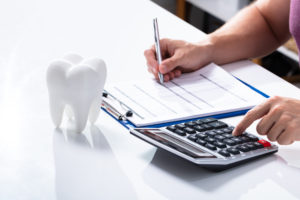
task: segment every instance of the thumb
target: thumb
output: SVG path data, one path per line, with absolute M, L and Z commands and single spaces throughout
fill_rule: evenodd
M 165 74 L 173 70 L 177 67 L 178 67 L 180 63 L 180 59 L 175 53 L 175 55 L 162 61 L 161 65 L 159 67 L 159 71 L 164 74 Z

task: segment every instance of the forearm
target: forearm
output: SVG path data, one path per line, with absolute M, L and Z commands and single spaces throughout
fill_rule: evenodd
M 283 27 L 279 28 L 274 25 L 277 19 L 272 19 L 274 13 L 262 13 L 264 10 L 264 5 L 260 5 L 256 3 L 244 9 L 222 27 L 208 36 L 209 39 L 212 45 L 212 62 L 219 64 L 223 64 L 238 60 L 259 57 L 270 53 L 287 40 L 289 36 L 288 27 L 288 16 L 286 16 L 289 11 L 287 7 L 284 8 L 285 10 L 279 14 L 287 21 L 277 22 L 281 23 Z M 282 1 L 276 0 L 280 5 Z

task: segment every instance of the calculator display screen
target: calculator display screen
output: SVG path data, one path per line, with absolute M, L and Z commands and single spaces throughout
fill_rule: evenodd
M 184 140 L 180 140 L 177 138 L 173 137 L 167 133 L 162 130 L 158 129 L 137 129 L 135 130 L 165 145 L 183 153 L 191 157 L 196 158 L 216 158 L 215 156 L 199 148 L 197 148 L 189 144 L 185 141 Z

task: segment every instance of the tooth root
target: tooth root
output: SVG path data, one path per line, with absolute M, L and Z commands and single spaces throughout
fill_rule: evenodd
M 91 124 L 94 124 L 98 117 L 100 112 L 101 102 L 101 98 L 95 98 L 91 105 L 89 115 L 89 120 Z
M 50 95 L 50 99 L 49 101 L 50 105 L 50 109 L 51 117 L 53 122 L 56 127 L 59 127 L 62 121 L 62 119 L 64 108 L 65 105 L 62 103 L 57 103 L 59 102 L 55 99 L 51 98 L 52 95 Z
M 77 132 L 82 132 L 84 129 L 86 125 L 89 113 L 89 109 L 85 106 L 92 105 L 90 104 L 86 105 L 78 104 L 74 104 L 71 106 L 72 108 L 74 116 L 75 128 L 76 133 Z

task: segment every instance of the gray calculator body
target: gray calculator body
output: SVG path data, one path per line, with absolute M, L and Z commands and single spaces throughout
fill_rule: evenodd
M 206 145 L 210 144 L 208 143 L 205 145 L 201 143 L 198 139 L 194 140 L 190 138 L 197 138 L 197 134 L 209 133 L 207 130 L 202 132 L 195 131 L 194 133 L 186 134 L 179 135 L 168 129 L 168 127 L 163 127 L 161 128 L 139 128 L 131 129 L 130 133 L 139 138 L 159 148 L 163 149 L 167 151 L 183 158 L 198 165 L 208 168 L 219 170 L 225 169 L 262 156 L 274 153 L 278 151 L 278 147 L 262 139 L 252 135 L 251 139 L 247 142 L 243 142 L 239 144 L 232 144 L 219 147 L 209 149 Z M 259 147 L 246 150 L 245 152 L 242 148 L 241 151 L 235 149 L 241 148 L 241 145 L 251 146 L 251 144 L 255 144 Z M 223 154 L 225 150 L 234 150 L 233 153 Z M 222 128 L 209 130 L 212 131 L 221 132 Z M 257 142 L 263 142 L 268 143 L 260 146 L 259 146 Z M 218 140 L 214 141 L 216 142 L 211 142 L 211 144 L 215 144 Z M 207 141 L 211 140 L 207 138 Z M 221 138 L 216 136 L 215 136 L 217 138 Z M 219 142 L 222 143 L 223 141 Z

